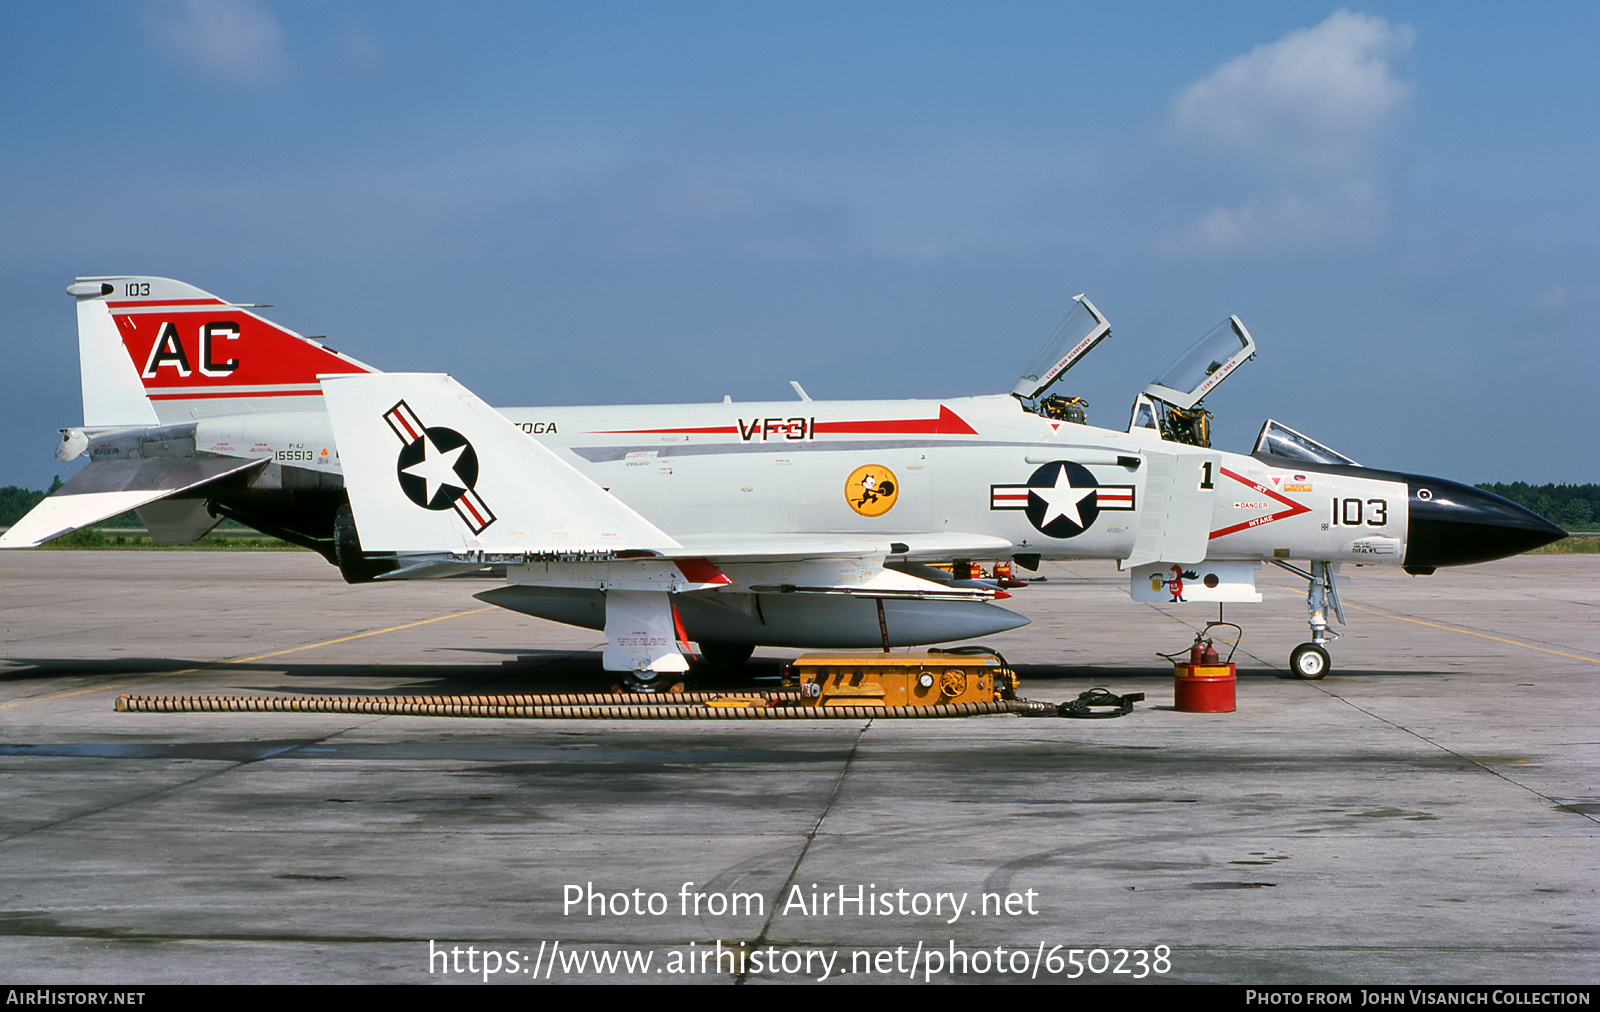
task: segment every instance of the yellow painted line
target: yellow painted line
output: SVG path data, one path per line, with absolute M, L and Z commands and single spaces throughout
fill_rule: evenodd
M 220 663 L 229 664 L 238 664 L 355 640 L 416 627 L 436 622 L 494 610 L 494 605 L 443 615 L 400 625 L 254 656 L 227 660 Z M 121 688 L 125 683 L 116 683 L 83 689 L 51 696 L 0 704 L 0 710 L 46 701 L 61 699 L 82 694 Z M 197 667 L 166 673 L 171 676 L 193 673 L 202 669 Z
M 1459 628 L 1393 614 L 1364 606 L 1346 602 L 1344 606 L 1380 616 L 1473 636 L 1550 654 L 1600 664 L 1600 658 L 1577 654 L 1568 653 L 1534 645 Z M 1290 587 L 1272 584 L 1262 584 L 1261 587 L 1270 587 L 1298 594 L 1303 593 Z
M 396 626 L 367 632 L 273 652 L 229 660 L 223 663 L 238 664 L 336 644 L 416 627 L 440 621 L 476 614 L 493 610 L 495 606 L 486 606 L 481 608 L 449 614 Z
M 100 686 L 44 697 L 19 701 L 0 705 L 0 710 L 11 708 L 38 702 L 62 699 L 82 694 L 118 688 L 126 683 L 118 683 L 109 685 Z
M 1389 618 L 1455 632 L 1564 657 L 1600 664 L 1600 659 L 1583 655 L 1568 653 L 1473 631 L 1393 614 L 1353 604 L 1345 604 L 1348 607 Z

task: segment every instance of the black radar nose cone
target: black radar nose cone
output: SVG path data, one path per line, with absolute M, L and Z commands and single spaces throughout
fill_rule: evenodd
M 1509 557 L 1563 539 L 1567 533 L 1539 515 L 1497 495 L 1458 482 L 1408 475 L 1409 499 L 1409 525 L 1404 563 L 1407 569 L 1473 564 Z

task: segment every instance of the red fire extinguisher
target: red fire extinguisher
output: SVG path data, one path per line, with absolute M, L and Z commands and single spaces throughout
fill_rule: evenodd
M 1234 712 L 1236 708 L 1235 694 L 1236 670 L 1233 664 L 1221 662 L 1213 641 L 1205 636 L 1212 624 L 1208 624 L 1207 629 L 1197 634 L 1188 654 L 1188 664 L 1174 664 L 1174 707 L 1178 712 L 1215 713 Z

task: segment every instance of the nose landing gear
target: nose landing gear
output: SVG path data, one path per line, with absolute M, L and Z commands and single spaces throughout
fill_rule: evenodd
M 1279 567 L 1300 576 L 1308 581 L 1307 599 L 1308 621 L 1313 641 L 1296 646 L 1290 656 L 1290 670 L 1294 677 L 1306 680 L 1317 680 L 1325 677 L 1331 668 L 1331 658 L 1325 646 L 1342 634 L 1328 626 L 1327 616 L 1330 610 L 1340 625 L 1346 622 L 1338 597 L 1335 577 L 1330 563 L 1325 561 L 1313 561 L 1309 572 L 1281 560 L 1271 560 Z

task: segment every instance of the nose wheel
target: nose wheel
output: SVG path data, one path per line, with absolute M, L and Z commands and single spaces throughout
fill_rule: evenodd
M 1303 643 L 1295 648 L 1290 655 L 1290 669 L 1295 677 L 1305 680 L 1319 680 L 1326 676 L 1331 666 L 1330 655 L 1323 647 L 1315 643 Z

